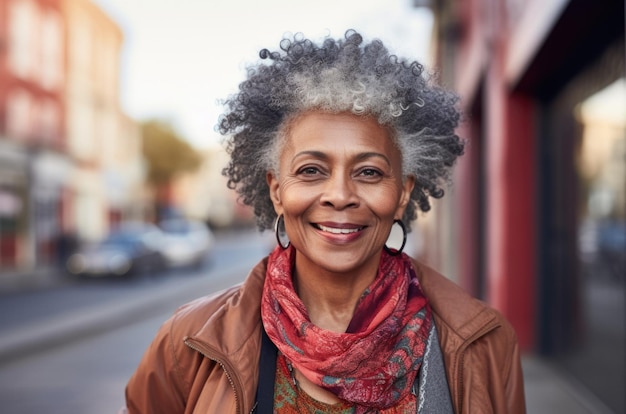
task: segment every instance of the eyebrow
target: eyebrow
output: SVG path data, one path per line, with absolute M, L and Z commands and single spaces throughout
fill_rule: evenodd
M 380 153 L 374 152 L 365 152 L 363 153 L 359 153 L 356 157 L 357 161 L 362 161 L 371 158 L 379 158 L 383 160 L 386 164 L 390 166 L 391 164 L 390 160 L 384 155 Z M 309 150 L 307 151 L 303 151 L 296 154 L 293 158 L 293 161 L 297 159 L 304 156 L 310 156 L 324 160 L 326 160 L 329 158 L 327 154 L 321 151 Z

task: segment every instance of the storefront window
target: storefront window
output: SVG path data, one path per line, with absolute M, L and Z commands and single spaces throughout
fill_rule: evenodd
M 563 360 L 569 370 L 612 408 L 620 412 L 624 409 L 625 365 L 625 326 L 626 232 L 626 80 L 622 78 L 582 102 L 574 111 L 581 126 L 581 141 L 576 165 L 578 178 L 579 197 L 578 212 L 578 255 L 580 274 L 581 328 L 578 345 Z
M 539 223 L 538 253 L 540 269 L 539 351 L 553 360 L 585 395 L 585 399 L 595 400 L 597 407 L 606 407 L 608 412 L 625 412 L 626 366 L 626 144 L 626 84 L 623 40 L 611 44 L 594 59 L 574 73 L 570 73 L 559 89 L 546 98 L 541 113 L 541 139 L 538 144 L 540 165 L 538 186 L 540 190 L 538 201 Z

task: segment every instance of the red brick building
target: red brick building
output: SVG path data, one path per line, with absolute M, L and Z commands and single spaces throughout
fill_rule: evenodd
M 67 249 L 77 241 L 95 240 L 104 236 L 115 223 L 127 219 L 142 219 L 144 212 L 143 173 L 140 134 L 137 124 L 122 111 L 120 100 L 120 69 L 123 34 L 120 26 L 91 0 L 0 0 L 0 284 L 8 276 L 26 277 L 39 269 L 53 277 L 53 265 L 61 266 Z
M 60 0 L 0 0 L 0 267 L 30 267 L 36 262 L 48 262 L 53 260 L 53 243 L 59 227 L 63 208 L 63 184 L 69 165 L 64 152 L 64 103 L 63 96 L 65 65 L 65 37 L 64 22 Z

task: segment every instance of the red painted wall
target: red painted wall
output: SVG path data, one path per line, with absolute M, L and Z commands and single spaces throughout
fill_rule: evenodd
M 459 134 L 469 139 L 466 155 L 457 167 L 456 184 L 460 208 L 456 215 L 459 221 L 458 274 L 462 276 L 460 284 L 473 295 L 480 296 L 480 264 L 482 250 L 484 263 L 482 267 L 485 299 L 508 319 L 515 328 L 522 348 L 529 351 L 534 345 L 536 259 L 535 254 L 535 138 L 534 101 L 528 97 L 512 93 L 505 77 L 505 59 L 509 51 L 506 35 L 505 1 L 474 2 L 473 7 L 459 7 L 456 12 L 462 28 L 460 38 L 455 41 L 456 54 L 472 61 L 474 70 L 463 70 L 466 66 L 460 65 L 455 77 L 455 84 L 460 86 L 462 92 L 473 96 L 463 96 L 464 111 L 470 114 L 469 123 Z M 478 202 L 481 185 L 484 190 L 484 201 L 482 205 Z M 477 219 L 481 213 L 478 209 L 483 209 L 484 223 L 480 224 Z M 484 232 L 484 247 L 481 248 L 481 232 Z M 480 173 L 481 167 L 485 172 L 483 179 Z

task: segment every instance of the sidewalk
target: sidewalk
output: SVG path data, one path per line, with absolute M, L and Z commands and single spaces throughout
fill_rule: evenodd
M 28 290 L 45 289 L 60 285 L 67 282 L 67 279 L 62 276 L 62 271 L 53 265 L 39 267 L 29 271 L 5 270 L 0 270 L 0 295 Z
M 81 309 L 75 309 L 57 314 L 51 314 L 28 324 L 19 324 L 12 328 L 0 325 L 0 364 L 16 358 L 26 357 L 31 354 L 39 352 L 52 346 L 62 345 L 90 335 L 119 328 L 148 317 L 160 308 L 182 304 L 196 298 L 199 292 L 205 291 L 206 278 L 188 278 L 174 286 L 166 284 L 156 286 L 154 289 L 148 290 L 130 300 L 106 301 Z M 252 265 L 245 262 L 226 270 L 211 275 L 212 283 L 221 290 L 233 285 L 232 274 L 245 275 Z M 45 284 L 40 284 L 33 289 L 45 289 Z M 58 276 L 58 283 L 66 283 Z
M 522 361 L 528 414 L 558 414 L 562 413 L 575 414 L 615 414 L 612 410 L 580 384 L 576 383 L 574 379 L 559 370 L 547 361 L 535 355 L 524 355 Z
M 127 315 L 136 315 L 135 320 L 151 314 L 155 307 L 160 306 L 166 301 L 180 301 L 195 296 L 203 283 L 201 278 L 173 289 L 169 287 L 154 290 L 133 302 L 122 303 L 117 306 L 111 306 L 107 303 L 102 306 L 79 312 L 74 312 L 70 315 L 56 315 L 47 320 L 43 320 L 32 326 L 23 326 L 7 331 L 6 327 L 0 327 L 0 364 L 47 348 L 53 345 L 58 345 L 106 330 L 111 330 L 132 322 L 128 320 Z M 557 413 L 580 414 L 609 414 L 614 413 L 587 390 L 548 362 L 535 355 L 529 354 L 523 356 L 524 381 L 526 390 L 527 412 L 531 414 L 553 414 Z M 213 276 L 218 279 L 224 278 L 224 288 L 231 283 L 226 274 Z M 40 280 L 39 288 L 45 288 L 46 284 L 33 275 L 30 280 L 33 284 Z

